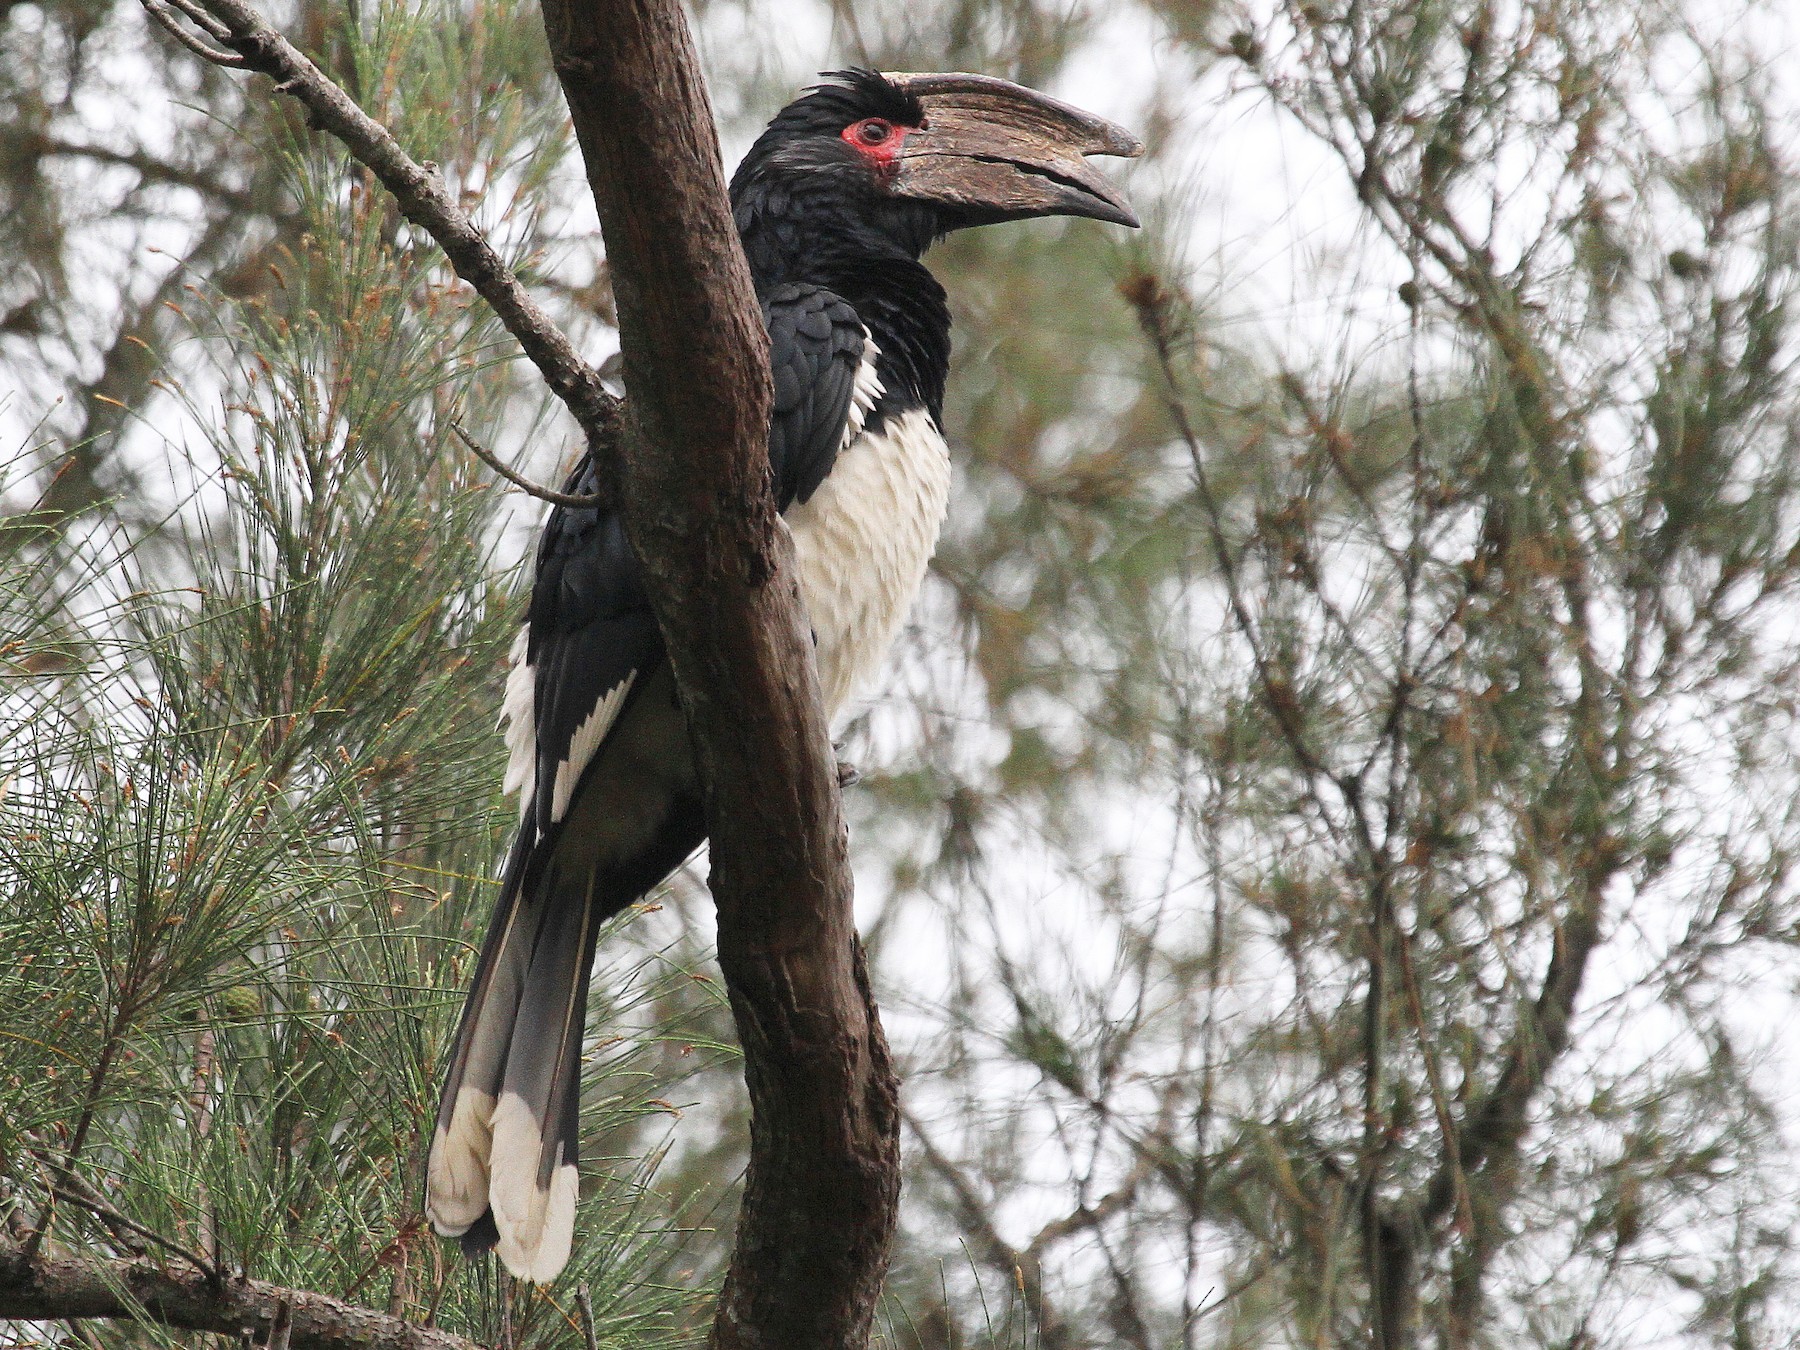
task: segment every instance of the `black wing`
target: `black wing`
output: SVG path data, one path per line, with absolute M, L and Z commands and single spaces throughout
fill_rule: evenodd
M 542 1282 L 560 1271 L 569 1254 L 577 1184 L 579 1064 L 597 925 L 656 885 L 704 840 L 704 822 L 661 642 L 638 565 L 614 513 L 558 506 L 541 536 L 521 657 L 506 690 L 514 759 L 507 776 L 530 795 L 447 1067 L 443 1097 L 429 1157 L 426 1206 L 436 1228 L 476 1253 L 496 1244 L 512 1272 Z M 776 391 L 769 446 L 780 505 L 811 496 L 874 398 L 872 376 L 861 379 L 864 329 L 846 303 L 824 291 L 782 288 L 768 298 L 764 311 L 771 333 Z M 567 491 L 588 494 L 598 489 L 598 467 L 586 457 L 569 478 Z M 600 754 L 619 729 L 615 755 Z
M 810 286 L 784 285 L 772 289 L 763 300 L 763 315 L 770 339 L 773 394 L 769 452 L 779 508 L 806 502 L 827 476 L 846 439 L 846 429 L 858 430 L 878 391 L 862 362 L 869 345 L 864 325 L 850 304 L 826 289 Z M 859 378 L 862 382 L 862 399 L 857 398 Z
M 535 766 L 531 812 L 541 838 L 565 816 L 582 774 L 634 692 L 662 661 L 665 653 L 638 567 L 617 514 L 600 508 L 554 507 L 540 541 L 528 616 L 527 660 L 534 672 Z M 600 487 L 593 457 L 585 455 L 564 490 L 589 495 Z

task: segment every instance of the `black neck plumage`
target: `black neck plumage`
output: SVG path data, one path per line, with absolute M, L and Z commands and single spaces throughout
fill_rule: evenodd
M 755 185 L 734 184 L 737 221 L 758 295 L 782 284 L 809 284 L 827 288 L 853 305 L 879 349 L 877 368 L 885 392 L 874 413 L 877 420 L 913 408 L 924 408 L 939 423 L 950 354 L 950 316 L 943 289 L 918 257 L 938 232 L 930 210 L 918 204 L 895 201 L 858 203 L 865 209 L 853 218 L 839 203 L 797 200 L 791 192 L 758 192 Z

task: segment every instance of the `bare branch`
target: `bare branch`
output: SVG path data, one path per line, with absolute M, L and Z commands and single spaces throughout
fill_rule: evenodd
M 1120 1185 L 1091 1205 L 1083 1205 L 1045 1224 L 1023 1249 L 1007 1242 L 994 1225 L 990 1210 L 963 1169 L 939 1148 L 915 1116 L 903 1109 L 904 1123 L 918 1142 L 927 1164 L 951 1190 L 960 1222 L 978 1244 L 978 1256 L 995 1269 L 1019 1280 L 1026 1307 L 1037 1315 L 1040 1343 L 1049 1350 L 1071 1344 L 1069 1325 L 1046 1297 L 1043 1276 L 1043 1256 L 1050 1248 L 1069 1237 L 1092 1231 L 1129 1206 L 1155 1168 L 1143 1157 Z
M 224 42 L 229 41 L 230 31 L 226 26 L 212 16 L 195 0 L 162 0 L 180 11 L 217 41 Z
M 1512 1161 L 1524 1137 L 1537 1096 L 1567 1047 L 1575 1005 L 1584 983 L 1589 961 L 1601 938 L 1602 894 L 1617 870 L 1617 857 L 1608 857 L 1594 865 L 1575 904 L 1556 934 L 1537 997 L 1521 1003 L 1516 1027 L 1502 1055 L 1504 1066 L 1493 1086 L 1467 1107 L 1457 1140 L 1457 1168 L 1452 1170 L 1448 1157 L 1431 1179 L 1422 1208 L 1425 1221 L 1436 1221 L 1455 1206 L 1464 1175 L 1485 1168 L 1490 1171 Z
M 245 1278 L 214 1282 L 201 1273 L 169 1270 L 147 1260 L 109 1260 L 41 1254 L 28 1258 L 21 1245 L 0 1238 L 0 1318 L 35 1320 L 66 1319 L 114 1319 L 153 1323 L 178 1329 L 215 1332 L 235 1339 L 246 1331 L 257 1341 L 270 1341 L 286 1309 L 288 1350 L 479 1350 L 477 1343 L 449 1333 L 428 1329 L 320 1294 L 289 1289 Z
M 158 157 L 140 149 L 123 151 L 104 146 L 71 141 L 40 132 L 29 132 L 9 141 L 16 153 L 62 158 L 78 158 L 131 169 L 138 174 L 142 182 L 187 188 L 236 211 L 247 214 L 266 214 L 267 209 L 252 193 L 228 186 L 199 168 L 190 168 Z
M 963 1169 L 943 1152 L 913 1114 L 903 1108 L 902 1115 L 907 1128 L 918 1143 L 927 1164 L 951 1190 L 961 1224 L 980 1242 L 982 1256 L 990 1265 L 1005 1271 L 1019 1270 L 1029 1286 L 1035 1286 L 1039 1278 L 1036 1256 L 1009 1244 L 994 1226 L 988 1209 Z
M 1079 1206 L 1067 1214 L 1044 1225 L 1026 1247 L 1025 1254 L 1035 1261 L 1051 1246 L 1067 1238 L 1092 1230 L 1126 1209 L 1136 1197 L 1138 1189 L 1154 1170 L 1148 1162 L 1141 1159 L 1119 1186 L 1091 1204 Z
M 576 1299 L 580 1315 L 581 1326 L 586 1350 L 599 1350 L 589 1287 L 584 1283 L 577 1290 Z
M 141 0 L 143 7 L 150 18 L 180 44 L 206 61 L 228 68 L 244 68 L 248 64 L 242 57 L 216 48 L 189 33 L 168 11 L 166 7 L 153 0 Z
M 181 1257 L 210 1279 L 217 1281 L 223 1278 L 223 1273 L 212 1263 L 181 1244 L 137 1222 L 101 1200 L 84 1196 L 64 1187 L 54 1187 L 53 1192 L 57 1197 L 93 1213 L 110 1227 L 122 1230 Z M 79 1182 L 79 1178 L 72 1175 L 69 1179 L 71 1183 Z

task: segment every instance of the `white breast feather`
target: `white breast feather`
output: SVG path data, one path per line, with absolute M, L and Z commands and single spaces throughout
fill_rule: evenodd
M 865 326 L 864 331 L 864 346 L 858 371 L 854 382 L 849 409 L 839 447 L 840 453 L 852 444 L 861 433 L 868 415 L 884 391 L 875 366 L 879 356 L 879 348 Z
M 834 715 L 886 654 L 921 585 L 947 509 L 951 466 L 943 438 L 922 408 L 889 420 L 879 433 L 863 435 L 866 418 L 884 391 L 876 372 L 877 346 L 865 331 L 865 346 L 847 415 L 842 447 L 829 475 L 806 503 L 792 507 L 786 516 L 796 542 L 802 591 L 817 640 L 817 654 L 827 714 Z M 527 662 L 529 629 L 523 626 L 514 640 L 501 718 L 508 755 L 504 789 L 519 794 L 522 817 L 531 807 L 536 772 L 535 667 Z M 552 786 L 552 820 L 563 819 L 581 774 L 610 729 L 634 680 L 632 675 L 608 692 L 576 731 Z
M 809 500 L 790 509 L 786 516 L 796 542 L 801 590 L 817 641 L 817 658 L 827 714 L 833 716 L 885 656 L 922 583 L 947 510 L 951 466 L 944 441 L 927 412 L 920 408 L 887 420 L 878 432 L 860 434 L 840 453 L 828 476 Z

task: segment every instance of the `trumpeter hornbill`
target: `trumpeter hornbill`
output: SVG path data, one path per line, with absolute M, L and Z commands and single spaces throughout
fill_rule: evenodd
M 922 581 L 946 508 L 951 469 L 940 422 L 950 347 L 945 293 L 918 259 L 935 239 L 954 229 L 1045 215 L 1084 216 L 1135 227 L 1130 206 L 1082 157 L 1139 154 L 1140 143 L 1118 126 L 1003 80 L 966 74 L 890 75 L 857 70 L 836 73 L 778 114 L 733 175 L 730 199 L 770 339 L 773 385 L 769 453 L 778 501 L 792 532 L 828 716 L 884 656 Z M 616 513 L 557 506 L 542 533 L 526 623 L 516 639 L 503 712 L 510 755 L 505 787 L 521 793 L 522 819 L 450 1058 L 428 1166 L 426 1210 L 439 1234 L 459 1237 L 471 1255 L 494 1246 L 513 1275 L 541 1282 L 554 1278 L 570 1255 L 577 1187 L 579 1062 L 590 968 L 599 924 L 655 887 L 705 840 L 701 800 L 674 684 L 636 562 Z M 590 457 L 571 474 L 569 491 L 594 493 L 599 469 Z

